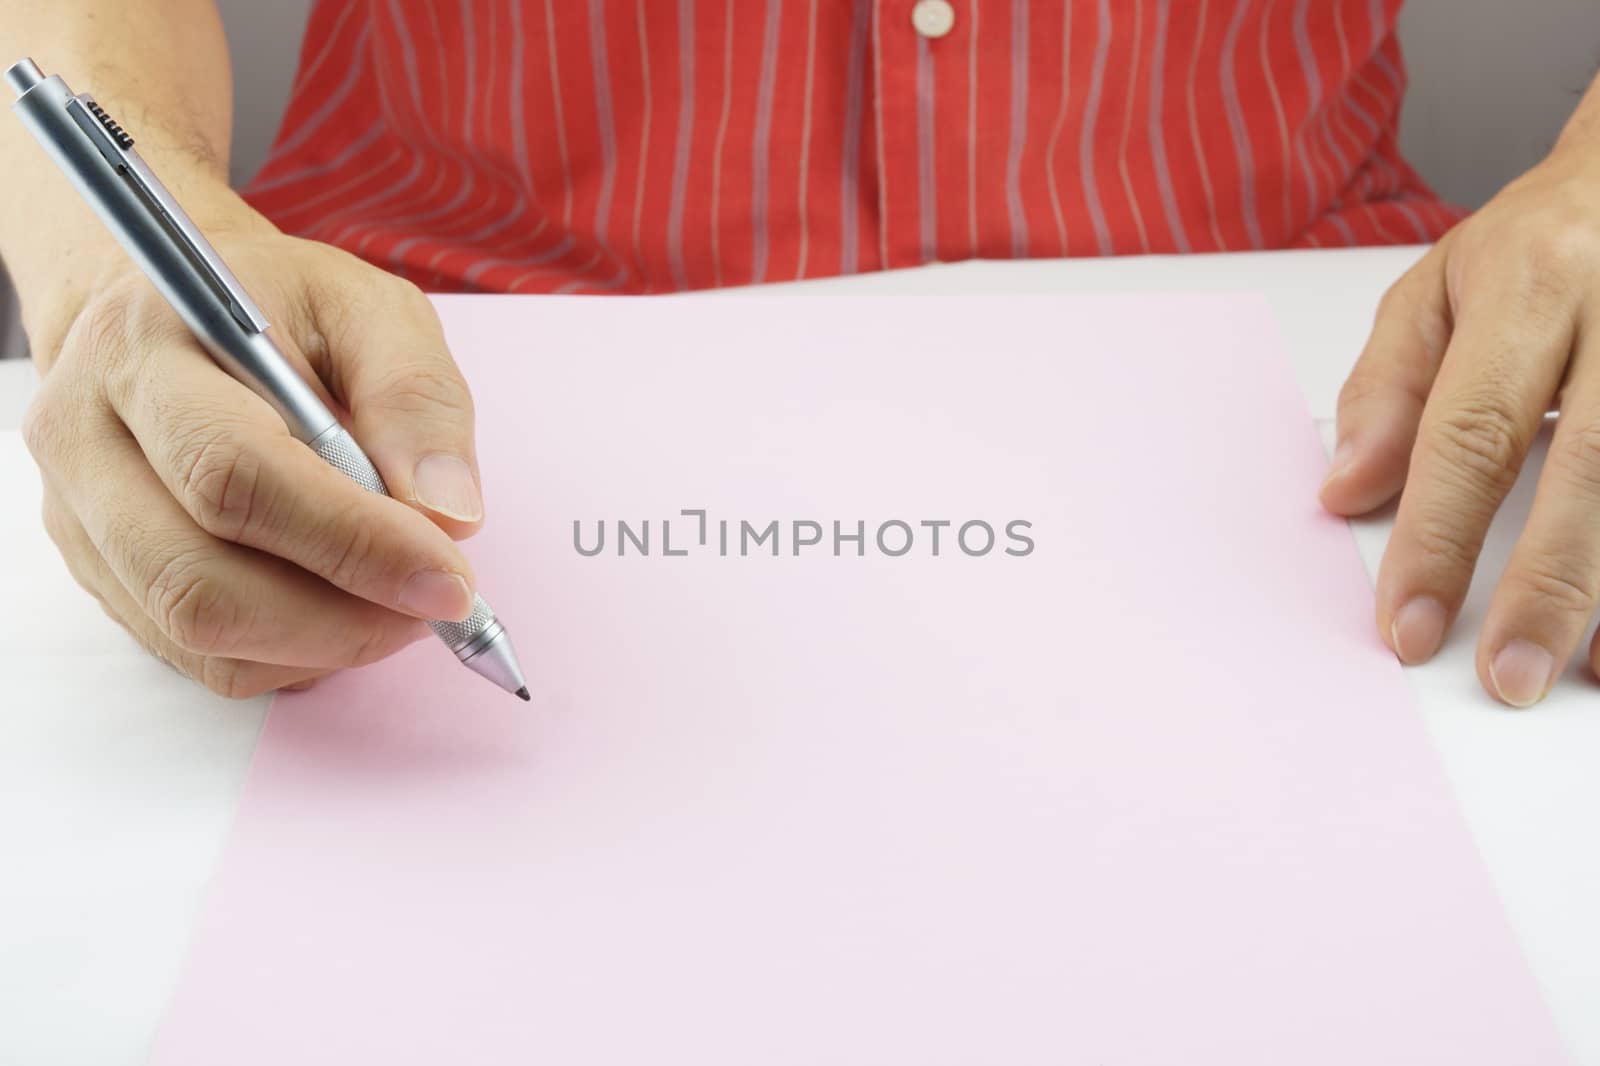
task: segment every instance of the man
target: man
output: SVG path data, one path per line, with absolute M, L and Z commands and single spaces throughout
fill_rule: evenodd
M 20 193 L 0 204 L 0 254 L 12 269 L 44 383 L 26 434 L 46 477 L 45 521 L 79 580 L 152 651 L 230 696 L 309 683 L 326 671 L 383 657 L 420 633 L 416 618 L 459 618 L 469 610 L 473 577 L 452 542 L 482 521 L 469 398 L 418 286 L 440 290 L 646 292 L 780 280 L 968 257 L 1087 255 L 1439 240 L 1390 293 L 1341 402 L 1338 451 L 1322 499 L 1336 513 L 1357 514 L 1402 496 L 1378 586 L 1379 630 L 1405 663 L 1432 656 L 1461 604 L 1486 529 L 1559 387 L 1565 412 L 1532 519 L 1480 635 L 1479 671 L 1486 688 L 1510 705 L 1535 703 L 1572 653 L 1600 596 L 1600 539 L 1587 512 L 1600 495 L 1600 350 L 1587 330 L 1600 219 L 1600 90 L 1590 92 L 1550 157 L 1471 218 L 1436 202 L 1394 146 L 1403 82 L 1392 0 L 510 0 L 320 2 L 312 12 L 294 97 L 271 159 L 241 198 L 225 184 L 230 96 L 226 46 L 211 1 L 0 0 L 0 55 L 36 52 L 141 132 L 141 149 L 268 310 L 289 353 L 340 403 L 401 504 L 365 497 L 292 441 L 268 408 L 216 369 L 13 123 L 0 125 L 0 144 Z

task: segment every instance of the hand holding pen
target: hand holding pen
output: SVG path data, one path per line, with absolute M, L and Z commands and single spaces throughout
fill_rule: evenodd
M 45 475 L 45 521 L 78 580 L 147 648 L 213 689 L 234 697 L 303 684 L 334 669 L 374 662 L 426 633 L 425 618 L 460 660 L 506 689 L 528 698 L 508 637 L 476 591 L 470 566 L 450 537 L 470 534 L 482 519 L 468 390 L 449 356 L 432 308 L 418 290 L 327 246 L 283 236 L 240 206 L 245 224 L 209 244 L 144 164 L 127 133 L 100 107 L 24 60 L 6 72 L 20 115 L 134 258 L 125 271 L 95 288 L 62 337 L 27 423 L 26 438 Z M 333 415 L 347 410 L 349 432 Z

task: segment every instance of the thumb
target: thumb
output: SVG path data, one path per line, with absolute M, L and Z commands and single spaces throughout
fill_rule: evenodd
M 422 292 L 410 283 L 364 266 L 357 298 L 342 290 L 335 298 L 323 298 L 316 308 L 318 328 L 327 344 L 329 381 L 352 416 L 352 432 L 379 470 L 392 496 L 423 512 L 454 538 L 469 536 L 482 524 L 483 508 L 474 438 L 474 414 L 470 391 L 448 351 L 436 312 Z
M 1374 510 L 1394 497 L 1403 488 L 1421 416 L 1446 349 L 1452 327 L 1444 271 L 1446 247 L 1439 244 L 1384 294 L 1367 344 L 1340 393 L 1337 414 L 1337 444 L 1328 475 L 1320 492 L 1325 508 L 1339 515 L 1358 515 Z

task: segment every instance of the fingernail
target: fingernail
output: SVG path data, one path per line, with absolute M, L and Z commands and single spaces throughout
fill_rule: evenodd
M 1550 685 L 1554 662 L 1551 652 L 1529 641 L 1517 639 L 1504 646 L 1492 659 L 1489 670 L 1491 680 L 1500 699 L 1513 707 L 1522 708 L 1530 707 L 1542 698 Z
M 467 583 L 459 574 L 438 570 L 424 570 L 414 574 L 401 589 L 398 602 L 402 610 L 433 620 L 461 620 L 471 613 L 473 602 Z
M 1355 458 L 1356 449 L 1353 440 L 1344 440 L 1339 443 L 1330 462 L 1329 470 L 1322 484 L 1327 485 L 1344 476 L 1352 465 Z
M 317 679 L 314 678 L 283 686 L 281 691 L 296 692 L 304 692 L 313 688 L 317 683 Z
M 427 456 L 419 461 L 414 472 L 414 484 L 417 501 L 429 510 L 462 521 L 476 521 L 481 519 L 483 509 L 479 490 L 468 465 L 458 457 L 442 453 Z
M 1446 622 L 1446 611 L 1438 601 L 1427 595 L 1408 601 L 1396 612 L 1391 627 L 1391 641 L 1396 654 L 1402 663 L 1409 665 L 1421 663 L 1432 657 L 1442 643 Z

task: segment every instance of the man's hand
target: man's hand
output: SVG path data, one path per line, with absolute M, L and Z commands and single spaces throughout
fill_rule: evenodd
M 1484 687 L 1507 704 L 1525 708 L 1541 699 L 1572 655 L 1600 601 L 1600 151 L 1571 127 L 1556 152 L 1447 235 L 1386 293 L 1365 351 L 1339 397 L 1337 451 L 1321 498 L 1338 515 L 1364 514 L 1401 493 L 1396 523 L 1376 583 L 1378 626 L 1397 656 L 1410 665 L 1434 655 L 1461 606 L 1491 519 L 1514 482 L 1547 411 L 1559 405 L 1560 416 L 1530 519 L 1496 592 L 1478 640 L 1477 669 Z M 1588 649 L 1591 665 L 1600 663 L 1599 640 Z
M 78 580 L 148 648 L 218 692 L 237 697 L 307 681 L 336 668 L 371 661 L 428 632 L 418 617 L 459 619 L 470 612 L 473 577 L 451 538 L 471 532 L 481 519 L 470 398 L 446 350 L 433 309 L 416 289 L 329 247 L 284 237 L 227 187 L 232 92 L 226 41 L 213 0 L 53 0 L 2 6 L 0 56 L 7 62 L 47 40 L 51 65 L 71 83 L 87 88 L 138 135 L 141 153 L 269 315 L 275 340 L 347 421 L 397 499 L 366 494 L 293 439 L 270 407 L 215 366 L 18 122 L 0 121 L 0 159 L 6 160 L 6 195 L 0 197 L 0 253 L 17 287 L 30 348 L 45 381 L 26 422 L 26 438 L 44 473 L 46 524 Z
M 25 424 L 25 439 L 44 473 L 44 522 L 78 581 L 149 650 L 221 694 L 238 697 L 306 683 L 332 670 L 374 661 L 429 633 L 417 618 L 461 619 L 471 612 L 474 578 L 451 538 L 471 533 L 482 519 L 469 391 L 451 361 L 432 308 L 417 289 L 334 249 L 255 226 L 210 234 L 217 248 L 272 320 L 275 340 L 346 421 L 387 482 L 394 500 L 370 494 L 341 476 L 289 433 L 277 413 L 214 364 L 150 284 L 130 267 L 73 315 Z

